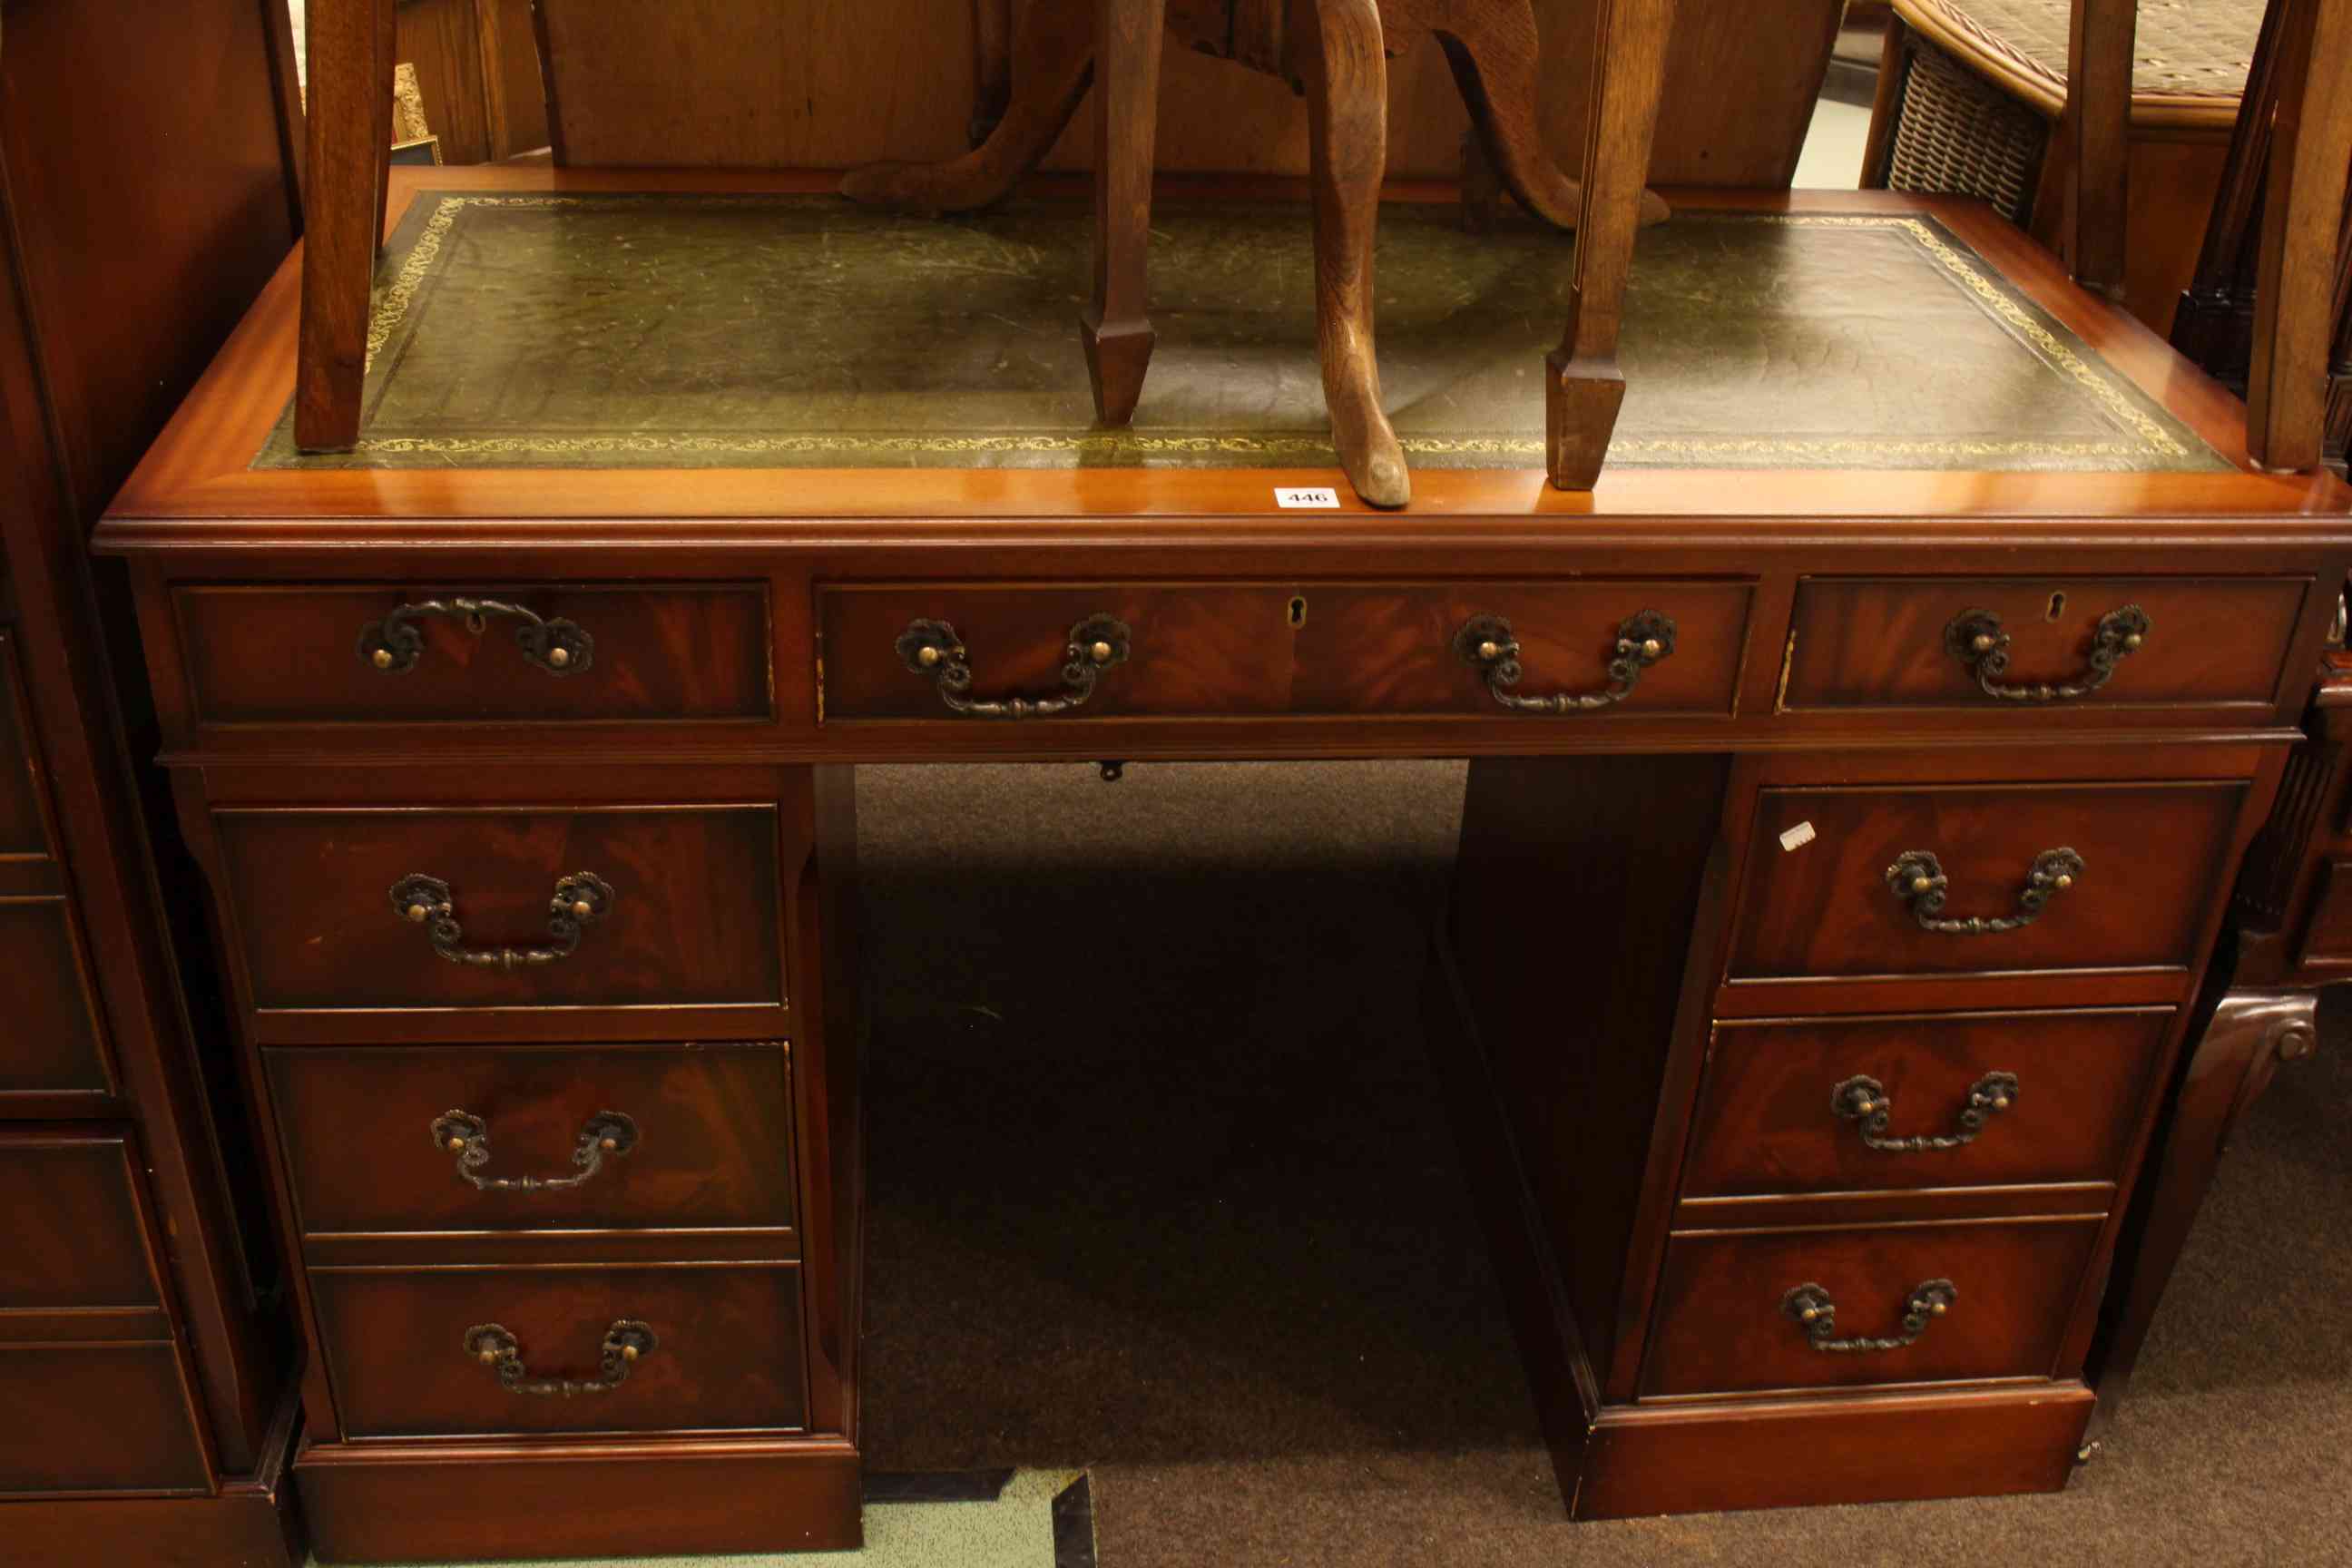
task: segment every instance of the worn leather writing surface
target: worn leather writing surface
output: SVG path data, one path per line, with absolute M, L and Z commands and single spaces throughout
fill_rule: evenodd
M 1271 203 L 1165 204 L 1155 216 L 1151 268 L 1159 350 L 1132 428 L 1097 429 L 1074 324 L 1091 249 L 1084 207 L 1031 203 L 961 222 L 898 217 L 823 196 L 480 195 L 421 194 L 379 272 L 362 439 L 353 453 L 300 458 L 282 427 L 257 460 L 262 466 L 1234 467 L 1332 462 L 1314 342 L 1310 224 L 1303 209 Z M 1611 459 L 1622 466 L 2144 471 L 2221 467 L 2213 452 L 1932 220 L 1910 216 L 1685 215 L 1641 237 L 1622 354 L 1631 390 Z M 1543 459 L 1542 357 L 1561 331 L 1572 240 L 1530 225 L 1471 237 L 1442 208 L 1400 205 L 1382 213 L 1378 279 L 1382 386 L 1401 438 L 1423 467 L 1541 467 Z

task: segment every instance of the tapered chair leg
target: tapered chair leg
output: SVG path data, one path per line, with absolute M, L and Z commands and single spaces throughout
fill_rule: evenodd
M 1045 156 L 1075 115 L 1094 74 L 1097 0 L 1035 0 L 1023 11 L 1013 45 L 1001 117 L 976 150 L 940 163 L 878 163 L 853 170 L 842 182 L 843 194 L 860 203 L 922 215 L 974 211 L 1000 203 Z
M 389 137 L 390 51 L 384 41 L 394 0 L 313 0 L 308 13 L 308 159 L 301 305 L 295 417 L 297 445 L 307 450 L 347 449 L 358 439 L 373 267 L 382 228 L 383 163 Z
M 1593 89 L 1588 122 L 1583 195 L 1568 323 L 1561 343 L 1547 359 L 1547 446 L 1550 482 L 1565 490 L 1589 490 L 1598 482 L 1626 388 L 1617 355 L 1623 305 L 1653 142 L 1675 0 L 1598 0 Z
M 1500 5 L 1444 6 L 1442 23 L 1434 27 L 1477 135 L 1496 174 L 1526 210 L 1559 228 L 1573 231 L 1580 220 L 1583 186 L 1561 167 L 1544 142 L 1538 119 L 1539 37 L 1529 0 L 1507 0 Z M 1664 221 L 1670 215 L 1668 205 L 1653 192 L 1643 191 L 1640 222 L 1648 225 Z
M 1385 168 L 1387 98 L 1384 43 L 1377 0 L 1316 0 L 1310 12 L 1315 33 L 1301 54 L 1308 91 L 1311 181 L 1314 204 L 1318 334 L 1326 397 L 1342 467 L 1360 498 L 1375 506 L 1400 507 L 1410 500 L 1410 479 L 1402 448 L 1382 408 L 1375 346 L 1373 271 L 1380 188 Z
M 1131 421 L 1156 341 L 1146 312 L 1149 233 L 1165 0 L 1100 0 L 1096 47 L 1097 131 L 1095 152 L 1095 241 L 1092 298 L 1080 321 L 1097 416 L 1106 425 L 1121 426 Z

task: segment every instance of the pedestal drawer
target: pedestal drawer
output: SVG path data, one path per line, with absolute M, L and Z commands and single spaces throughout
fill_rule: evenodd
M 20 1196 L 0 1206 L 0 1313 L 106 1310 L 121 1318 L 110 1338 L 161 1337 L 168 1332 L 128 1139 L 122 1133 L 102 1131 L 26 1129 L 0 1131 L 0 1192 Z
M 583 807 L 220 809 L 214 813 L 231 904 L 257 1011 L 782 1005 L 786 988 L 780 946 L 780 849 L 776 808 L 760 804 Z
M 171 1342 L 11 1345 L 0 1340 L 0 1388 L 5 1388 L 7 1418 L 0 1423 L 0 1495 L 120 1492 L 204 1492 L 211 1480 L 174 1347 Z
M 1676 1233 L 1669 1245 L 1642 1379 L 1645 1397 L 2059 1375 L 2058 1355 L 2101 1229 L 2103 1215 L 1813 1230 Z M 1912 1310 L 1928 1300 L 1941 1303 L 1943 1311 Z M 1800 1316 L 1809 1303 L 1816 1313 L 1810 1324 Z
M 2116 1181 L 2145 1112 L 2152 1073 L 2174 1011 L 2151 1009 L 1717 1024 L 1688 1145 L 1683 1198 Z
M 1790 709 L 1888 706 L 2062 710 L 2071 705 L 2137 708 L 2277 703 L 2284 666 L 2312 584 L 2307 578 L 2035 579 L 1808 580 L 1799 586 L 1782 701 Z
M 750 1264 L 605 1265 L 503 1268 L 311 1269 L 311 1289 L 346 1438 L 802 1428 L 806 1419 L 798 1268 L 782 1262 Z
M 1084 700 L 1042 717 L 1209 717 L 1289 714 L 1441 714 L 1514 717 L 1496 695 L 1567 699 L 1559 718 L 1730 715 L 1746 642 L 1752 587 L 1745 581 L 1581 581 L 1442 584 L 1321 583 L 1124 584 L 1022 587 L 903 584 L 845 585 L 820 590 L 827 720 L 978 718 L 944 700 L 1066 700 L 1083 689 Z M 1517 679 L 1489 679 L 1507 659 Z
M 1748 980 L 2114 968 L 2181 968 L 2189 963 L 2220 889 L 2243 784 L 2192 783 L 1766 789 L 1760 795 L 1728 979 Z
M 587 1047 L 289 1047 L 266 1053 L 283 1145 L 305 1234 L 611 1228 L 791 1228 L 793 1219 L 789 1056 L 780 1043 Z
M 772 713 L 771 636 L 764 584 L 594 585 L 543 584 L 190 585 L 173 595 L 193 710 L 201 723 L 566 722 L 765 719 Z

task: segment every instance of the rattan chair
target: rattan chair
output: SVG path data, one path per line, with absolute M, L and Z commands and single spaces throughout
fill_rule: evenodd
M 2068 97 L 2071 0 L 1895 0 L 1862 181 L 1864 187 L 1979 197 L 2053 248 L 2060 248 L 2072 177 L 2059 132 Z M 2125 250 L 2124 302 L 2153 328 L 2165 331 L 2195 264 L 2263 23 L 2265 0 L 2141 0 L 2131 87 L 2129 163 L 2133 190 Z

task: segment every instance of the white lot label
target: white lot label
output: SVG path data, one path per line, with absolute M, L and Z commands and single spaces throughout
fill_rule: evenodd
M 1341 505 L 1336 488 L 1276 488 L 1274 493 L 1277 506 L 1283 509 L 1307 509 L 1337 510 Z
M 1813 841 L 1818 835 L 1810 821 L 1802 822 L 1785 831 L 1779 837 L 1784 852 L 1793 851 Z

